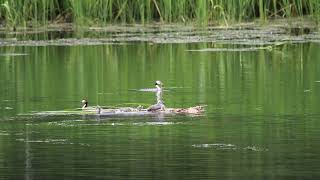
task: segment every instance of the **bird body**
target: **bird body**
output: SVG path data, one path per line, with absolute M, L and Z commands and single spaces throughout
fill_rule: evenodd
M 146 111 L 154 111 L 163 110 L 161 111 L 165 110 L 165 106 L 162 102 L 158 102 L 157 104 L 152 105 L 146 109 L 148 110 Z

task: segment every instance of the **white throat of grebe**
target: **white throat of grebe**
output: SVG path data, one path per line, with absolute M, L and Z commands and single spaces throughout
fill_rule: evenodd
M 163 109 L 162 107 L 164 107 L 164 104 L 162 98 L 162 85 L 163 85 L 161 81 L 157 80 L 155 83 L 157 89 L 156 96 L 157 104 L 161 106 L 161 108 L 162 109 Z
M 157 91 L 162 91 L 162 82 L 158 80 L 155 82 L 155 85 L 157 89 Z
M 83 105 L 82 108 L 83 109 L 87 108 L 88 106 L 88 101 L 84 99 L 81 101 Z

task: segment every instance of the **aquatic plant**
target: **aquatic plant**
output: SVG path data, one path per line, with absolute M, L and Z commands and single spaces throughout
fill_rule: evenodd
M 18 26 L 28 26 L 45 25 L 49 23 L 70 22 L 74 22 L 78 24 L 106 23 L 135 23 L 158 22 L 180 22 L 184 23 L 189 22 L 195 22 L 202 25 L 241 22 L 251 20 L 258 18 L 261 22 L 271 18 L 285 18 L 309 16 L 318 21 L 320 14 L 320 1 L 316 0 L 227 0 L 154 0 L 56 0 L 0 0 L 0 23 L 8 27 Z

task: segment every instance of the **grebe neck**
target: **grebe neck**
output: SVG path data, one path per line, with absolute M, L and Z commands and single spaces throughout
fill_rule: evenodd
M 88 107 L 88 102 L 86 101 L 82 103 L 84 104 L 82 107 L 82 109 L 84 109 Z
M 157 92 L 158 91 L 162 91 L 162 88 L 158 85 L 156 85 Z

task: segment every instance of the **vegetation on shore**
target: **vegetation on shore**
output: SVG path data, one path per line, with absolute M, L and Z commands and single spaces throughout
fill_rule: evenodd
M 320 1 L 316 0 L 222 0 L 0 0 L 0 21 L 1 25 L 6 27 L 46 25 L 50 23 L 55 23 L 68 22 L 82 24 L 88 24 L 101 23 L 105 24 L 112 23 L 136 23 L 163 22 L 171 23 L 174 22 L 195 22 L 202 25 L 211 24 L 226 24 L 236 22 L 243 22 L 258 18 L 263 21 L 272 18 L 286 18 L 308 16 L 318 22 L 320 15 Z

